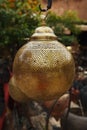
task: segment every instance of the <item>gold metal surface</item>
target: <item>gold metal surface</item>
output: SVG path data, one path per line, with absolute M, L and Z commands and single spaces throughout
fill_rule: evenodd
M 10 95 L 15 101 L 20 102 L 24 102 L 24 103 L 29 101 L 29 100 L 25 94 L 21 92 L 21 91 L 15 84 L 14 77 L 12 77 L 9 83 L 9 91 Z
M 13 65 L 13 72 L 14 78 L 16 85 L 28 98 L 39 101 L 42 101 L 54 99 L 59 97 L 63 94 L 70 88 L 74 78 L 75 68 L 74 62 L 73 58 L 71 54 L 64 45 L 63 45 L 57 41 L 57 38 L 52 29 L 46 26 L 41 26 L 43 27 L 38 27 L 35 31 L 35 32 L 32 36 L 30 41 L 19 49 L 15 57 Z

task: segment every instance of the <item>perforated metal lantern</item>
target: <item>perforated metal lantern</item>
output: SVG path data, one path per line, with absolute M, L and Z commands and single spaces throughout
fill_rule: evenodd
M 15 83 L 19 90 L 25 94 L 28 98 L 38 101 L 42 101 L 54 99 L 59 97 L 63 94 L 70 88 L 73 81 L 75 70 L 74 62 L 73 58 L 71 54 L 64 45 L 58 42 L 56 36 L 51 28 L 46 26 L 43 26 L 36 28 L 35 32 L 31 37 L 30 41 L 19 49 L 15 57 L 13 65 L 13 75 L 15 82 Z

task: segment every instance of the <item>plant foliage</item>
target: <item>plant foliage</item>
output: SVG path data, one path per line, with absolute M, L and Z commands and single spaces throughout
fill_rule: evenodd
M 26 42 L 25 39 L 25 38 L 30 37 L 36 27 L 37 25 L 38 27 L 39 20 L 37 16 L 36 15 L 36 6 L 38 2 L 39 1 L 35 0 L 33 2 L 30 0 L 2 0 L 4 1 L 0 3 L 0 47 L 4 46 L 8 48 L 10 48 L 10 50 L 12 53 L 12 55 L 14 55 L 18 48 Z
M 66 45 L 71 45 L 72 43 L 77 41 L 77 36 L 79 35 L 80 31 L 80 29 L 76 27 L 76 26 L 77 23 L 81 23 L 83 21 L 79 19 L 77 13 L 73 11 L 66 11 L 63 15 L 59 16 L 58 16 L 54 13 L 50 12 L 48 15 L 47 20 L 47 24 L 53 28 L 55 33 L 58 37 L 61 42 Z M 68 35 L 67 36 L 67 32 L 65 33 L 64 33 L 66 28 L 67 28 L 69 32 L 69 29 L 71 33 Z

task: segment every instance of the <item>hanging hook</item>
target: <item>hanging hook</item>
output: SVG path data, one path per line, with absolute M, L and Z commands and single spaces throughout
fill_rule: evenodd
M 47 8 L 46 9 L 42 9 L 40 4 L 39 7 L 39 8 L 41 12 L 45 12 L 49 9 L 51 8 L 52 4 L 52 0 L 48 0 Z

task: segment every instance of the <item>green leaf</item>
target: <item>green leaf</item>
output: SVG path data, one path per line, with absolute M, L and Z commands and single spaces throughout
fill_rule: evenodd
M 0 0 L 0 5 L 3 1 L 5 0 Z

